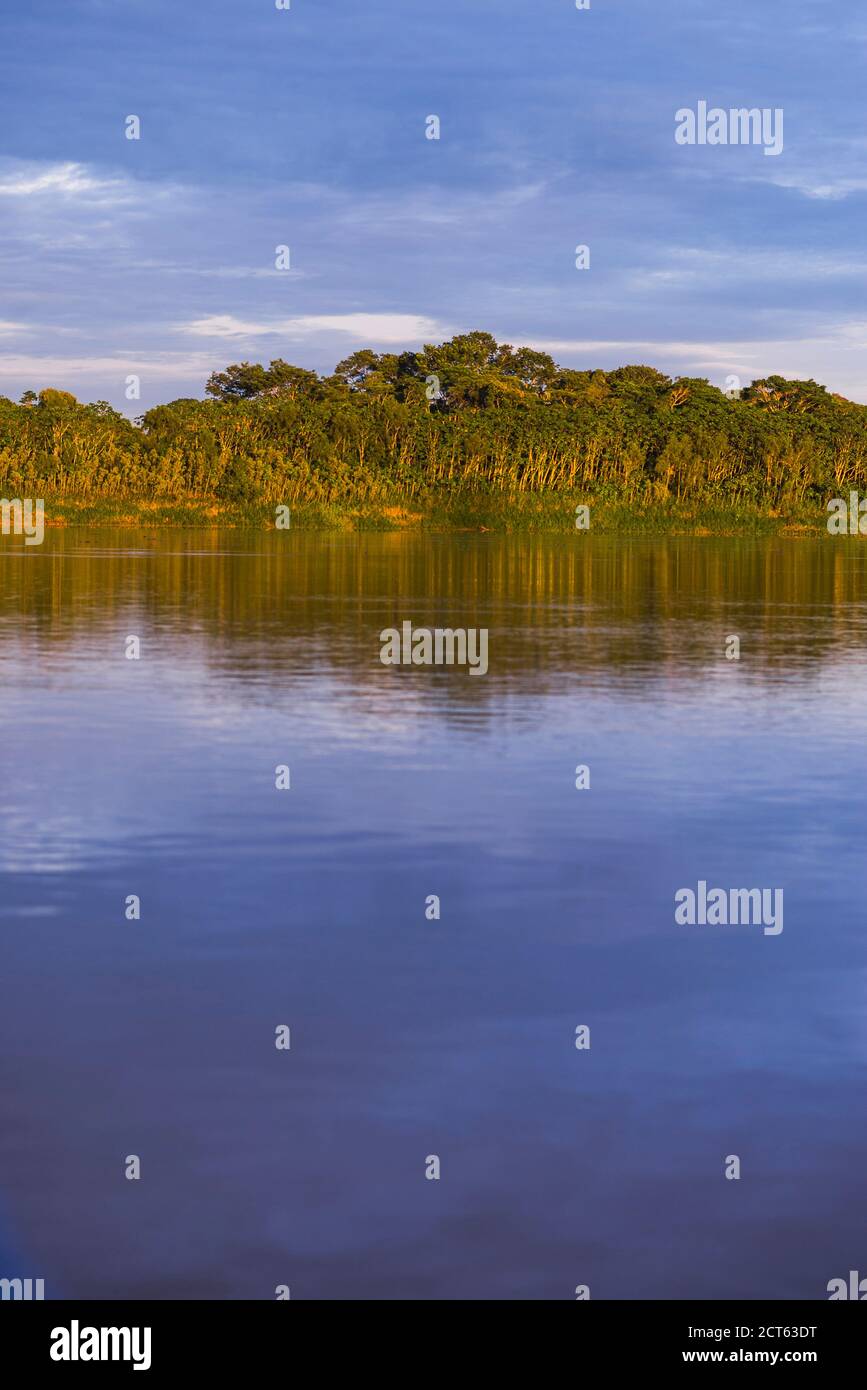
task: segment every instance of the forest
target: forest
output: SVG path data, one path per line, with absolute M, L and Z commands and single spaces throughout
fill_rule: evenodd
M 407 508 L 422 513 L 438 500 L 459 498 L 469 505 L 494 498 L 511 507 L 530 497 L 615 504 L 638 510 L 709 507 L 794 516 L 867 484 L 867 410 L 816 383 L 769 376 L 729 395 L 702 378 L 670 377 L 648 365 L 630 365 L 607 371 L 565 369 L 543 352 L 499 343 L 486 332 L 471 332 L 415 352 L 355 351 L 326 376 L 276 359 L 268 365 L 240 362 L 210 376 L 202 399 L 184 398 L 151 408 L 133 422 L 103 401 L 84 405 L 68 392 L 50 388 L 26 392 L 18 403 L 0 396 L 0 494 L 89 502 L 110 499 L 335 507 L 350 512 Z

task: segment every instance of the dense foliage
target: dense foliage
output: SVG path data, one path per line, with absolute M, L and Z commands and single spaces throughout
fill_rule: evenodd
M 181 399 L 155 407 L 134 423 L 103 402 L 85 405 L 64 391 L 27 392 L 19 404 L 0 397 L 0 490 L 4 496 L 91 498 L 213 498 L 237 501 L 382 503 L 456 491 L 535 492 L 554 490 L 644 504 L 671 501 L 759 506 L 772 512 L 841 495 L 847 488 L 867 487 L 867 410 L 810 381 L 790 381 L 774 376 L 753 383 L 733 399 L 701 378 L 670 378 L 648 366 L 627 366 L 609 372 L 562 369 L 545 353 L 500 344 L 479 331 L 412 353 L 355 352 L 326 377 L 282 362 L 233 365 L 209 378 L 206 399 Z

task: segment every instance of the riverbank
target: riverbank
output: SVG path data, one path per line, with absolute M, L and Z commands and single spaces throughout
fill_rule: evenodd
M 827 513 L 817 506 L 779 515 L 749 507 L 712 507 L 672 502 L 643 506 L 576 495 L 462 493 L 455 495 L 375 505 L 300 503 L 290 508 L 290 529 L 310 531 L 490 531 L 499 533 L 532 532 L 627 535 L 763 535 L 827 533 Z M 277 510 L 275 504 L 231 502 L 213 498 L 147 500 L 123 498 L 85 502 L 67 498 L 45 501 L 45 527 L 113 525 L 132 528 L 207 527 L 275 529 Z M 577 515 L 581 507 L 588 508 L 588 517 Z M 577 529 L 576 519 L 590 523 Z
M 727 392 L 700 378 L 673 378 L 646 365 L 580 371 L 561 366 L 545 354 L 498 343 L 489 333 L 475 332 L 407 353 L 355 352 L 326 377 L 277 359 L 265 365 L 238 362 L 210 376 L 205 399 L 185 398 L 153 406 L 133 421 L 102 400 L 85 405 L 65 390 L 27 391 L 18 403 L 0 397 L 0 498 L 45 499 L 47 523 L 146 526 L 274 526 L 279 505 L 291 507 L 293 527 L 306 530 L 576 532 L 576 508 L 590 507 L 589 530 L 614 535 L 767 535 L 824 531 L 831 498 L 867 493 L 867 409 L 815 383 L 771 376 Z

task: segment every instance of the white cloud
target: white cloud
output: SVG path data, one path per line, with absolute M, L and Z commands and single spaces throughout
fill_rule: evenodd
M 555 355 L 559 353 L 566 355 L 607 354 L 611 352 L 651 352 L 672 357 L 684 357 L 696 360 L 703 356 L 720 357 L 731 350 L 731 345 L 652 340 L 620 339 L 616 340 L 528 339 L 522 341 L 529 347 Z
M 433 319 L 421 315 L 393 313 L 348 313 L 350 314 L 310 315 L 268 322 L 241 320 L 231 315 L 212 315 L 177 326 L 177 331 L 194 336 L 224 339 L 244 339 L 278 335 L 290 339 L 304 338 L 317 334 L 342 334 L 368 342 L 392 345 L 417 344 L 448 335 L 447 331 Z
M 751 247 L 748 252 L 716 251 L 702 247 L 676 246 L 666 255 L 667 265 L 645 268 L 637 267 L 626 274 L 625 281 L 637 289 L 660 287 L 664 290 L 679 285 L 718 287 L 724 276 L 727 284 L 758 282 L 763 285 L 772 282 L 802 281 L 806 272 L 812 280 L 867 279 L 867 263 L 856 255 L 830 252 L 817 252 L 811 248 L 798 252 L 776 247 L 766 249 Z
M 864 172 L 867 155 L 867 136 L 858 135 L 846 137 L 817 138 L 795 151 L 788 153 L 784 164 L 773 161 L 763 161 L 747 173 L 740 171 L 732 176 L 740 182 L 764 184 L 795 192 L 810 200 L 839 201 L 867 191 L 867 177 Z
M 204 379 L 218 364 L 210 354 L 167 353 L 89 356 L 64 356 L 4 353 L 0 351 L 0 396 L 6 389 L 4 383 L 7 378 L 38 380 L 40 385 L 62 385 L 64 381 L 95 377 L 122 385 L 126 374 L 136 373 L 147 379 Z
M 4 161 L 0 175 L 0 198 L 55 198 L 96 203 L 102 206 L 128 203 L 143 195 L 143 189 L 137 190 L 134 181 L 125 176 L 99 176 L 89 171 L 86 165 L 73 162 L 51 164 Z
M 53 163 L 0 159 L 0 221 L 3 227 L 0 248 L 4 257 L 23 256 L 26 263 L 33 264 L 34 251 L 69 253 L 95 252 L 101 255 L 128 249 L 135 228 L 166 217 L 166 202 L 170 202 L 173 215 L 177 216 L 190 191 L 181 186 L 134 178 L 123 172 L 105 171 L 77 162 Z
M 36 253 L 48 250 L 55 257 L 70 253 L 127 254 L 135 242 L 136 229 L 165 218 L 168 202 L 175 219 L 188 201 L 190 190 L 174 183 L 135 178 L 123 171 L 106 170 L 69 160 L 62 164 L 0 158 L 0 219 L 3 226 L 3 241 L 0 246 L 5 261 L 16 258 L 33 268 Z
M 842 176 L 829 181 L 826 175 L 819 173 L 812 174 L 806 171 L 801 173 L 794 172 L 790 175 L 776 174 L 767 181 L 778 187 L 793 190 L 812 200 L 831 201 L 841 201 L 856 193 L 863 193 L 867 188 L 867 179 L 860 177 L 848 177 Z
M 151 259 L 137 260 L 130 268 L 136 271 L 157 271 L 162 275 L 169 274 L 192 278 L 284 280 L 299 281 L 311 278 L 308 273 L 297 270 L 278 270 L 275 265 L 263 266 L 236 265 L 204 266 L 186 262 Z
M 477 229 L 480 223 L 498 222 L 516 209 L 538 200 L 548 187 L 546 181 L 536 181 L 483 191 L 440 187 L 413 188 L 399 195 L 343 195 L 341 208 L 334 208 L 333 221 L 350 223 L 357 229 L 364 227 L 380 233 L 442 229 L 446 227 Z

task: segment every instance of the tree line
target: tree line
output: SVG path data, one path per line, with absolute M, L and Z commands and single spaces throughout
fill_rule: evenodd
M 356 351 L 326 376 L 285 362 L 234 364 L 208 378 L 204 399 L 184 398 L 154 407 L 133 422 L 102 401 L 86 405 L 60 390 L 27 391 L 18 403 L 0 396 L 0 488 L 5 496 L 86 498 L 211 498 L 239 502 L 384 504 L 458 493 L 564 493 L 646 506 L 679 502 L 757 507 L 773 513 L 821 503 L 849 488 L 867 488 L 867 408 L 809 382 L 770 376 L 728 395 L 704 378 L 670 377 L 649 366 L 633 365 L 609 371 L 565 369 L 543 352 L 499 343 L 487 332 L 472 332 L 412 353 Z

